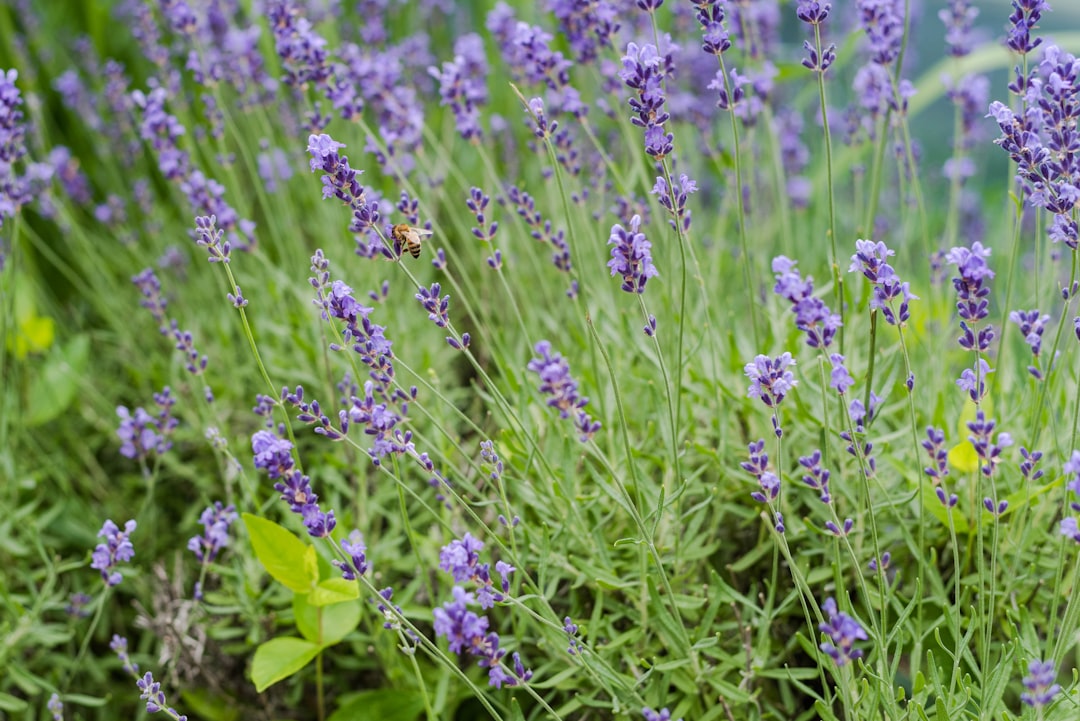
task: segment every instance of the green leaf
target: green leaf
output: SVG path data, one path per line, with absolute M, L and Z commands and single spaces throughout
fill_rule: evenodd
M 255 553 L 269 574 L 275 579 L 296 593 L 308 593 L 318 580 L 317 559 L 314 547 L 305 543 L 292 533 L 280 525 L 245 512 L 243 519 Z
M 356 582 L 337 577 L 325 580 L 317 584 L 310 594 L 308 601 L 315 606 L 326 606 L 359 599 L 359 590 Z
M 32 427 L 41 425 L 56 418 L 70 406 L 76 395 L 79 380 L 87 376 L 87 367 L 90 355 L 90 343 L 88 335 L 77 335 L 57 352 L 50 353 L 30 379 L 29 390 L 26 396 L 29 406 L 24 422 Z
M 424 709 L 423 696 L 416 689 L 387 689 L 375 691 L 366 691 L 344 696 L 336 711 L 329 717 L 328 721 L 352 721 L 356 719 L 377 719 L 381 721 L 415 721 Z
M 273 684 L 298 672 L 310 662 L 321 650 L 320 646 L 300 638 L 290 637 L 274 638 L 262 644 L 256 649 L 252 663 L 251 676 L 257 692 L 261 692 Z
M 317 606 L 312 603 L 311 595 L 295 594 L 293 602 L 293 607 L 297 628 L 306 639 L 325 648 L 339 642 L 358 626 L 361 616 L 361 608 L 359 603 L 353 600 L 326 606 Z
M 28 708 L 28 704 L 22 699 L 6 693 L 0 692 L 0 710 L 15 713 L 19 713 L 24 711 Z
M 240 708 L 233 704 L 232 699 L 224 695 L 211 692 L 205 689 L 194 688 L 181 690 L 181 699 L 183 711 L 191 716 L 208 721 L 236 721 L 241 717 Z

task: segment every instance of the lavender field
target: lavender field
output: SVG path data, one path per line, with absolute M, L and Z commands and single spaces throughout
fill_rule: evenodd
M 1066 0 L 544 0 L 113 0 L 109 2 L 0 2 L 0 719 L 414 720 L 711 721 L 1064 721 L 1080 718 L 1080 53 L 1080 5 Z

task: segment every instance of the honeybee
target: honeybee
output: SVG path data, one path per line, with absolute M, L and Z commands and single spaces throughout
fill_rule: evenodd
M 420 256 L 421 250 L 422 238 L 433 234 L 433 231 L 415 227 L 405 224 L 397 224 L 392 227 L 391 234 L 394 240 L 399 253 L 403 253 L 407 250 L 415 259 Z

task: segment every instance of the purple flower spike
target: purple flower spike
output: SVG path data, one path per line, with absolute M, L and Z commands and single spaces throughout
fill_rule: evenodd
M 812 348 L 829 348 L 842 323 L 839 315 L 832 313 L 823 301 L 813 296 L 813 287 L 812 278 L 803 279 L 796 266 L 797 262 L 778 255 L 772 262 L 772 269 L 776 279 L 773 292 L 791 302 L 791 309 L 795 316 L 796 327 L 806 333 L 808 346 Z
M 641 219 L 637 214 L 630 219 L 629 230 L 618 224 L 613 225 L 608 243 L 613 246 L 611 253 L 611 259 L 608 263 L 612 276 L 621 275 L 623 279 L 621 289 L 629 293 L 643 293 L 648 279 L 658 274 L 651 257 L 651 244 L 639 230 Z
M 1055 682 L 1056 670 L 1052 661 L 1031 660 L 1028 667 L 1029 674 L 1023 678 L 1022 682 L 1027 691 L 1021 694 L 1021 700 L 1029 706 L 1040 707 L 1049 704 L 1055 695 L 1061 690 L 1061 686 Z
M 578 429 L 580 442 L 588 442 L 602 425 L 594 420 L 583 410 L 590 400 L 578 394 L 578 385 L 571 375 L 568 362 L 558 353 L 552 353 L 551 344 L 547 341 L 539 341 L 533 350 L 540 355 L 528 363 L 527 370 L 537 373 L 540 378 L 540 391 L 550 397 L 546 405 L 559 410 L 560 418 L 568 419 L 573 412 L 575 425 Z
M 127 639 L 116 634 L 111 637 L 110 648 L 118 657 L 121 662 L 124 672 L 134 675 L 138 675 L 139 671 L 139 667 L 137 663 L 133 662 L 128 655 L 128 643 Z
M 225 506 L 218 500 L 212 505 L 207 507 L 200 516 L 199 521 L 204 529 L 203 535 L 194 537 L 189 540 L 187 548 L 194 553 L 199 563 L 208 563 L 213 562 L 220 551 L 229 545 L 228 529 L 239 518 L 234 505 Z
M 420 287 L 418 292 L 415 296 L 429 314 L 428 318 L 439 327 L 444 328 L 449 324 L 448 311 L 450 296 L 438 297 L 442 287 L 436 282 L 431 285 L 430 289 Z
M 126 521 L 123 532 L 110 520 L 106 520 L 97 536 L 105 539 L 104 543 L 98 544 L 95 548 L 92 555 L 91 567 L 100 571 L 102 578 L 109 587 L 116 586 L 123 580 L 119 571 L 114 570 L 117 564 L 130 561 L 134 556 L 134 547 L 129 538 L 130 534 L 136 529 L 136 522 L 132 520 Z
M 744 367 L 744 373 L 751 381 L 748 391 L 748 396 L 752 398 L 759 398 L 768 408 L 776 408 L 783 401 L 786 396 L 798 383 L 793 374 L 788 368 L 795 365 L 795 361 L 790 353 L 786 352 L 774 359 L 764 355 L 757 355 L 752 363 L 747 363 Z
M 905 323 L 909 317 L 909 302 L 919 298 L 910 292 L 909 283 L 900 281 L 893 268 L 886 260 L 895 253 L 881 242 L 859 239 L 856 242 L 856 252 L 852 257 L 849 272 L 861 272 L 873 285 L 873 296 L 870 302 L 871 309 L 881 310 L 888 324 L 897 325 Z M 894 311 L 892 302 L 899 298 L 900 302 L 898 310 Z
M 345 580 L 354 580 L 368 571 L 368 562 L 366 558 L 366 546 L 362 535 L 359 530 L 352 530 L 346 539 L 340 541 L 341 549 L 351 558 L 347 563 L 336 559 L 332 562 L 334 566 L 340 569 Z
M 161 690 L 159 682 L 155 682 L 152 673 L 148 671 L 143 677 L 137 680 L 137 685 L 141 692 L 140 698 L 146 701 L 146 709 L 148 713 L 155 713 L 162 711 L 178 721 L 187 721 L 187 717 L 178 713 L 175 709 L 168 707 L 165 695 Z
M 853 648 L 855 642 L 868 639 L 867 633 L 856 620 L 844 613 L 838 611 L 835 600 L 830 597 L 822 605 L 822 609 L 828 616 L 827 622 L 820 624 L 819 629 L 829 635 L 830 641 L 821 643 L 819 647 L 823 652 L 832 657 L 838 666 L 842 666 L 850 661 L 861 658 L 863 651 Z
M 671 721 L 671 713 L 667 707 L 663 708 L 658 712 L 651 709 L 651 708 L 646 707 L 641 711 L 645 721 Z M 681 718 L 676 721 L 683 721 Z

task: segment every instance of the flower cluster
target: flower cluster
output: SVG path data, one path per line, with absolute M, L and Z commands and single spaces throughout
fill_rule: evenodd
M 23 113 L 20 108 L 23 102 L 20 91 L 15 83 L 18 77 L 17 69 L 0 70 L 0 228 L 6 217 L 14 217 L 19 208 L 29 200 L 29 189 L 25 179 L 15 176 L 14 164 L 25 155 L 25 125 L 23 121 Z M 4 249 L 0 246 L 0 269 L 3 268 Z
M 791 309 L 796 317 L 796 327 L 807 335 L 806 343 L 809 347 L 825 349 L 829 347 L 842 323 L 839 315 L 832 312 L 822 300 L 813 296 L 813 287 L 812 278 L 803 279 L 796 266 L 797 262 L 781 255 L 772 260 L 772 269 L 776 279 L 774 292 L 791 303 Z
M 849 403 L 848 412 L 853 428 L 853 433 L 846 429 L 840 432 L 840 437 L 847 442 L 846 452 L 856 458 L 862 457 L 865 462 L 865 473 L 868 478 L 872 477 L 876 472 L 876 460 L 872 453 L 874 447 L 872 442 L 865 440 L 866 430 L 875 416 L 877 410 L 883 399 L 871 390 L 867 405 L 858 399 L 854 399 Z
M 798 459 L 799 465 L 806 469 L 806 473 L 802 478 L 803 482 L 810 488 L 819 492 L 821 503 L 831 504 L 832 500 L 831 493 L 829 489 L 830 471 L 821 465 L 822 455 L 820 450 L 816 450 L 809 456 L 803 456 Z
M 136 523 L 133 519 L 127 521 L 122 532 L 112 520 L 106 520 L 97 535 L 105 539 L 103 543 L 97 545 L 92 554 L 91 568 L 99 570 L 106 586 L 111 587 L 118 585 L 122 580 L 122 575 L 114 569 L 118 563 L 127 562 L 134 558 L 135 549 L 129 538 L 131 533 L 136 529 Z
M 958 498 L 955 494 L 947 495 L 942 486 L 945 476 L 949 475 L 948 462 L 948 454 L 945 448 L 945 438 L 943 430 L 932 427 L 927 427 L 926 432 L 927 438 L 921 444 L 928 454 L 932 465 L 925 467 L 924 472 L 927 476 L 934 480 L 935 492 L 942 505 L 950 508 L 956 505 Z
M 1062 242 L 1075 251 L 1080 245 L 1080 232 L 1072 213 L 1078 202 L 1077 188 L 1080 183 L 1080 160 L 1074 150 L 1080 140 L 1077 122 L 1080 118 L 1080 61 L 1053 44 L 1045 49 L 1042 61 L 1026 78 L 1018 66 L 1016 71 L 1017 79 L 1009 88 L 1024 97 L 1026 112 L 1018 115 L 998 100 L 990 104 L 989 113 L 997 123 L 1003 135 L 995 141 L 1017 164 L 1017 177 L 1022 183 L 1026 202 L 1033 206 L 1043 208 L 1055 215 L 1048 228 L 1048 235 L 1053 242 Z
M 476 597 L 480 606 L 485 609 L 492 608 L 495 603 L 503 601 L 510 588 L 509 577 L 516 568 L 503 561 L 497 561 L 495 568 L 501 579 L 499 586 L 501 590 L 496 590 L 490 571 L 490 564 L 479 562 L 479 552 L 485 545 L 467 532 L 461 540 L 456 539 L 441 549 L 439 568 L 451 574 L 456 584 L 462 584 L 469 582 L 476 584 Z
M 981 408 L 976 411 L 976 419 L 965 424 L 972 434 L 968 438 L 982 462 L 980 469 L 984 476 L 989 477 L 993 474 L 994 469 L 1001 461 L 1001 454 L 1004 448 L 1011 446 L 1013 442 L 1010 434 L 1003 432 L 997 433 L 996 442 L 993 438 L 996 421 L 986 418 Z
M 178 721 L 187 721 L 187 716 L 180 714 L 174 709 L 168 706 L 165 695 L 161 690 L 161 683 L 154 681 L 152 673 L 148 671 L 143 677 L 137 680 L 137 685 L 141 691 L 140 698 L 146 701 L 146 709 L 148 713 L 164 712 Z
M 1037 308 L 1029 311 L 1022 310 L 1012 311 L 1009 315 L 1009 320 L 1017 325 L 1030 349 L 1034 359 L 1038 363 L 1041 350 L 1042 336 L 1050 319 L 1050 315 L 1042 314 Z M 1036 364 L 1027 368 L 1028 372 L 1038 380 L 1043 380 L 1043 374 Z
M 666 132 L 664 125 L 671 117 L 664 107 L 666 100 L 663 85 L 665 65 L 655 45 L 649 44 L 639 47 L 636 43 L 630 42 L 622 59 L 623 69 L 619 71 L 619 76 L 637 95 L 629 99 L 629 105 L 636 115 L 630 119 L 632 123 L 645 129 L 645 152 L 657 160 L 662 160 L 673 151 L 673 135 Z
M 823 652 L 832 657 L 839 667 L 862 656 L 862 650 L 853 648 L 855 641 L 868 640 L 868 635 L 861 625 L 852 617 L 838 610 L 835 600 L 830 596 L 822 605 L 822 609 L 828 616 L 827 622 L 821 623 L 818 628 L 829 636 L 829 641 L 821 643 L 819 647 Z
M 349 557 L 348 563 L 334 558 L 332 564 L 341 570 L 344 580 L 354 580 L 365 573 L 369 567 L 366 555 L 366 546 L 362 535 L 359 530 L 354 529 L 348 536 L 340 541 L 340 547 Z
M 656 195 L 660 205 L 666 209 L 672 217 L 669 222 L 672 228 L 686 230 L 690 229 L 691 221 L 691 211 L 686 208 L 688 196 L 698 191 L 696 182 L 684 174 L 680 174 L 677 187 L 673 183 L 670 189 L 666 179 L 662 176 L 658 176 L 650 194 Z
M 1006 44 L 1009 49 L 1021 55 L 1027 54 L 1039 46 L 1042 42 L 1042 38 L 1032 37 L 1032 33 L 1041 17 L 1042 12 L 1050 10 L 1047 0 L 1012 0 L 1013 11 L 1009 17 L 1009 28 L 1006 40 Z
M 527 363 L 527 370 L 536 373 L 540 379 L 539 391 L 551 397 L 547 402 L 548 406 L 558 409 L 561 418 L 569 418 L 574 412 L 574 420 L 581 442 L 586 442 L 602 428 L 600 422 L 593 420 L 584 410 L 590 399 L 578 394 L 578 385 L 571 375 L 568 362 L 558 353 L 552 353 L 551 343 L 545 340 L 537 343 L 533 349 L 540 355 Z
M 650 708 L 646 707 L 642 709 L 642 714 L 645 720 L 646 721 L 671 721 L 671 713 L 667 707 L 663 708 L 658 712 Z M 681 718 L 676 721 L 683 721 Z
M 948 54 L 952 57 L 964 57 L 971 52 L 973 44 L 973 25 L 979 14 L 978 8 L 972 7 L 969 0 L 949 0 L 947 7 L 938 11 L 938 17 L 946 27 L 946 34 L 945 38 Z
M 887 259 L 896 254 L 882 242 L 859 239 L 856 242 L 856 252 L 852 257 L 849 272 L 861 272 L 873 285 L 873 296 L 870 302 L 871 309 L 881 310 L 887 322 L 892 325 L 901 325 L 909 319 L 909 302 L 919 298 L 910 292 L 909 283 L 901 281 Z M 894 310 L 892 302 L 900 298 L 899 308 Z
M 989 288 L 985 282 L 994 277 L 994 273 L 985 261 L 992 251 L 976 241 L 970 249 L 965 247 L 955 247 L 946 254 L 946 260 L 956 266 L 957 274 L 952 280 L 958 296 L 956 305 L 961 322 L 962 335 L 959 339 L 959 344 L 965 349 L 983 353 L 987 351 L 995 335 L 993 326 L 989 324 L 976 331 L 974 326 L 989 315 Z
M 153 394 L 153 399 L 159 410 L 156 415 L 152 415 L 142 407 L 137 407 L 134 412 L 124 406 L 118 406 L 116 411 L 121 421 L 116 432 L 122 443 L 120 450 L 121 455 L 131 459 L 138 459 L 140 463 L 152 455 L 160 455 L 173 447 L 169 437 L 178 425 L 178 420 L 172 417 L 172 408 L 177 401 L 171 394 L 171 389 L 167 386 L 159 393 Z
M 702 50 L 708 54 L 719 56 L 732 47 L 729 34 L 724 25 L 725 15 L 725 4 L 719 0 L 700 0 L 695 3 L 696 9 L 695 16 L 703 32 Z
M 780 491 L 780 478 L 768 469 L 770 459 L 764 449 L 765 445 L 763 438 L 748 445 L 749 455 L 748 460 L 740 463 L 740 467 L 752 475 L 757 479 L 760 491 L 751 492 L 751 498 L 760 503 L 765 503 L 772 507 L 772 503 L 778 498 Z M 778 533 L 784 533 L 785 529 L 783 517 L 779 511 L 775 509 L 775 528 Z
M 595 61 L 600 50 L 611 46 L 611 39 L 620 28 L 618 19 L 620 10 L 616 3 L 603 0 L 585 3 L 572 0 L 564 0 L 549 3 L 551 11 L 559 24 L 561 34 L 565 37 L 578 64 L 587 64 Z
M 1039 707 L 1049 704 L 1055 695 L 1061 691 L 1061 686 L 1055 682 L 1057 674 L 1053 661 L 1032 660 L 1028 667 L 1028 675 L 1021 680 L 1026 691 L 1020 695 L 1022 702 L 1033 707 Z
M 128 643 L 127 639 L 115 633 L 110 640 L 110 649 L 115 653 L 122 664 L 122 669 L 127 673 L 137 676 L 139 671 L 139 667 L 137 663 L 132 661 L 128 654 Z
M 493 687 L 515 686 L 528 682 L 532 677 L 532 671 L 525 669 L 518 653 L 513 654 L 513 672 L 509 672 L 501 665 L 507 651 L 499 647 L 500 639 L 497 633 L 490 631 L 488 618 L 468 610 L 468 606 L 475 602 L 473 595 L 459 586 L 454 586 L 452 592 L 455 599 L 433 610 L 435 635 L 446 637 L 449 643 L 449 651 L 456 653 L 465 653 L 478 658 L 478 666 L 488 668 L 489 682 Z
M 776 410 L 789 392 L 797 386 L 798 382 L 794 377 L 794 373 L 788 369 L 796 363 L 790 352 L 786 352 L 774 359 L 764 355 L 757 355 L 753 362 L 744 365 L 744 373 L 751 381 L 747 395 L 752 398 L 758 398 L 768 407 L 774 410 L 772 421 L 775 433 L 778 438 L 783 436 Z
M 309 135 L 307 150 L 311 157 L 309 164 L 312 172 L 321 171 L 322 193 L 324 199 L 335 197 L 349 207 L 352 213 L 349 231 L 357 235 L 358 248 L 357 253 L 365 257 L 383 257 L 394 260 L 393 252 L 376 234 L 380 216 L 379 204 L 358 181 L 359 171 L 352 169 L 347 156 L 340 155 L 338 151 L 345 146 L 325 134 Z
M 479 107 L 487 102 L 488 96 L 486 82 L 488 67 L 482 38 L 473 32 L 458 37 L 454 44 L 454 57 L 452 61 L 443 63 L 441 69 L 432 66 L 427 70 L 439 83 L 440 104 L 451 108 L 455 118 L 458 131 L 464 139 L 478 141 L 484 136 L 479 120 Z
M 485 243 L 490 243 L 494 239 L 499 227 L 498 221 L 487 222 L 486 209 L 490 202 L 490 197 L 477 187 L 472 187 L 466 205 L 475 218 L 478 227 L 471 228 L 472 235 Z
M 814 0 L 798 0 L 796 15 L 800 21 L 809 25 L 815 29 L 815 45 L 804 39 L 803 47 L 808 54 L 801 61 L 803 66 L 814 72 L 823 73 L 835 62 L 836 54 L 836 47 L 833 42 L 823 50 L 819 50 L 820 35 L 818 29 L 828 17 L 831 10 L 831 3 Z
M 204 529 L 203 534 L 192 537 L 188 542 L 187 548 L 194 553 L 201 566 L 205 569 L 229 543 L 228 531 L 232 523 L 239 519 L 234 505 L 224 506 L 219 500 L 212 505 L 207 507 L 200 516 L 199 521 Z M 202 579 L 195 586 L 194 596 L 195 600 L 203 600 Z
M 329 321 L 333 319 L 344 321 L 346 327 L 342 330 L 343 342 L 351 348 L 369 368 L 371 378 L 383 389 L 389 386 L 394 375 L 392 342 L 384 336 L 385 328 L 372 322 L 368 316 L 374 309 L 363 305 L 353 296 L 353 289 L 340 280 L 330 281 L 329 262 L 318 249 L 312 259 L 311 269 L 314 275 L 308 280 L 317 293 L 313 303 L 322 309 L 322 319 Z M 344 346 L 335 343 L 330 346 L 335 351 L 341 350 Z
M 621 275 L 623 279 L 621 289 L 630 293 L 643 293 L 648 279 L 658 274 L 651 257 L 651 244 L 639 230 L 641 219 L 639 215 L 634 215 L 629 222 L 629 230 L 618 224 L 613 225 L 608 243 L 613 246 L 611 252 L 611 259 L 608 263 L 612 276 Z
M 316 538 L 328 537 L 336 525 L 333 509 L 327 513 L 322 512 L 318 503 L 318 497 L 312 489 L 309 478 L 296 468 L 292 453 L 292 443 L 280 438 L 270 431 L 260 429 L 252 437 L 252 448 L 255 468 L 266 471 L 271 479 L 278 479 L 273 488 L 282 494 L 281 499 L 287 502 L 293 512 L 301 516 L 309 534 Z
M 1071 457 L 1062 467 L 1067 479 L 1066 487 L 1075 497 L 1080 498 L 1080 451 L 1073 450 Z M 1080 543 L 1080 525 L 1076 516 L 1068 516 L 1061 521 L 1060 528 L 1060 533 Z M 1080 500 L 1073 499 L 1068 503 L 1073 512 L 1080 512 Z

